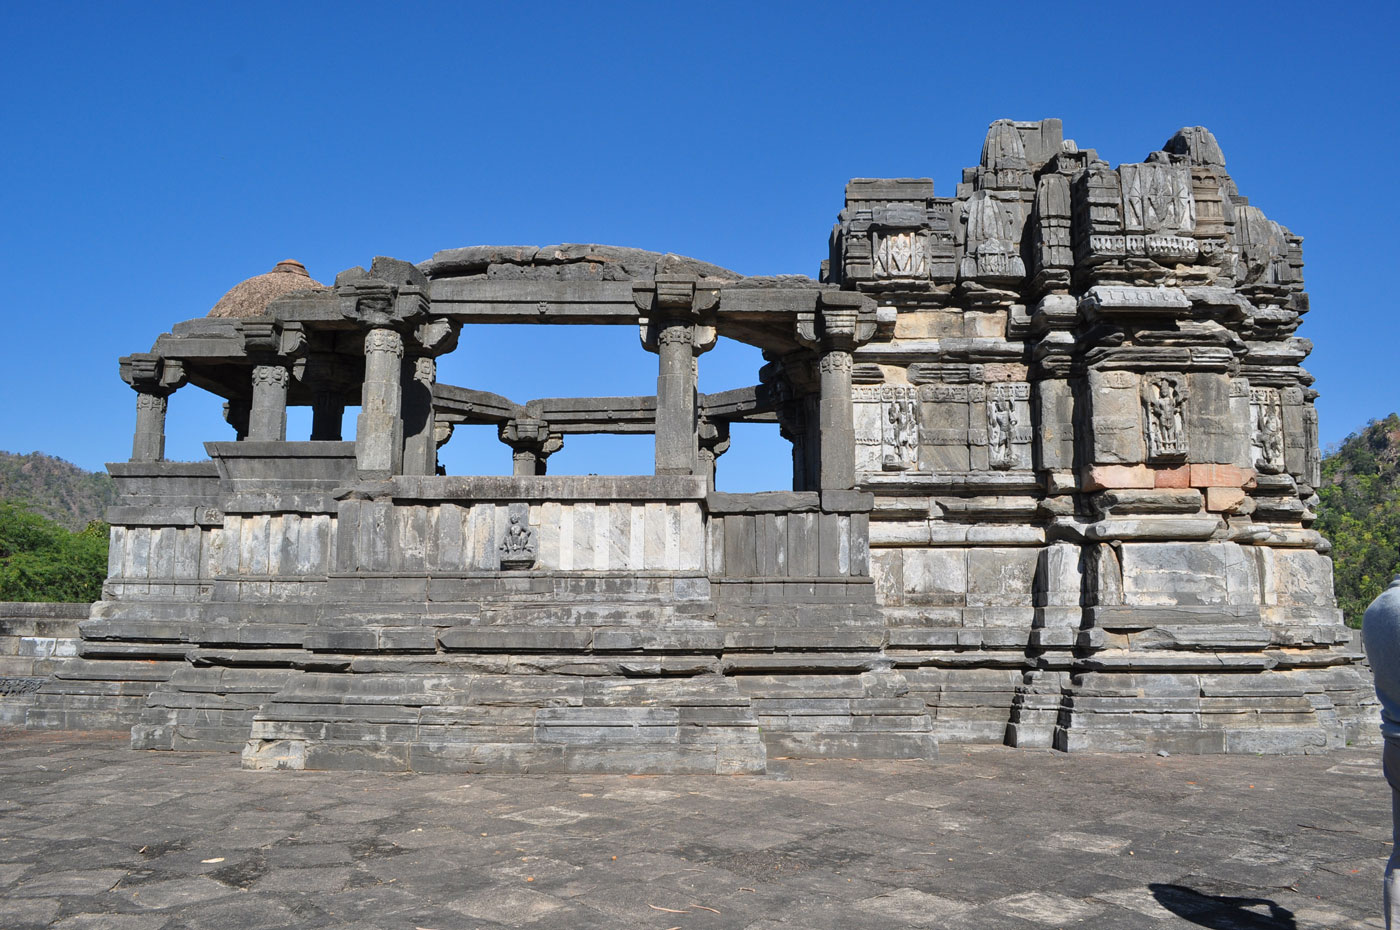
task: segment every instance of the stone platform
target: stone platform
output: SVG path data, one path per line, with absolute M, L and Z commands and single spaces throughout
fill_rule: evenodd
M 6 732 L 0 738 L 0 925 L 12 930 L 98 928 L 121 930 L 432 928 L 695 928 L 699 930 L 853 930 L 916 927 L 962 930 L 1245 928 L 1275 930 L 1380 928 L 1380 876 L 1389 848 L 1388 795 L 1375 752 L 1351 750 L 1304 757 L 1109 755 L 944 744 L 940 762 L 771 760 L 764 776 L 406 775 L 355 772 L 270 774 L 236 769 L 218 754 L 130 752 L 124 734 Z

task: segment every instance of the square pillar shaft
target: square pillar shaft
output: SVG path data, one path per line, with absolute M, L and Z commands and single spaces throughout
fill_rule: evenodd
M 280 365 L 258 365 L 253 368 L 252 379 L 252 400 L 249 413 L 248 436 L 249 440 L 280 441 L 286 440 L 286 409 L 289 374 L 288 369 Z
M 132 461 L 162 461 L 164 458 L 167 394 L 137 390 L 137 419 L 133 442 Z
M 356 452 L 357 469 L 362 476 L 387 477 L 399 473 L 402 461 L 401 378 L 401 362 L 403 355 L 403 340 L 398 332 L 389 328 L 373 328 L 365 335 L 365 379 L 363 384 L 361 410 L 357 422 Z
M 849 350 L 835 348 L 824 351 L 819 362 L 820 384 L 819 418 L 820 434 L 820 490 L 837 490 L 852 488 L 855 483 L 855 440 L 853 420 L 852 385 L 853 356 Z
M 696 403 L 696 379 L 693 326 L 687 321 L 667 321 L 660 330 L 657 340 L 659 360 L 655 430 L 655 473 L 659 475 L 690 475 L 698 472 L 698 451 Z
M 403 387 L 402 416 L 404 443 L 402 473 L 412 475 L 434 475 L 437 467 L 437 445 L 435 437 L 435 419 L 432 390 L 436 375 L 436 366 L 433 357 L 419 356 L 404 361 L 402 383 Z

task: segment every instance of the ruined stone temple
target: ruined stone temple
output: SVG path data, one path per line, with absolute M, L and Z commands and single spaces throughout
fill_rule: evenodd
M 240 751 L 243 766 L 441 771 L 763 772 L 770 757 L 933 757 L 940 740 L 1079 750 L 1300 753 L 1373 739 L 1371 682 L 1334 601 L 1328 545 L 1312 528 L 1320 464 L 1314 389 L 1304 368 L 1302 241 L 1238 193 L 1214 136 L 1202 127 L 1181 129 L 1142 161 L 1114 168 L 1062 136 L 1061 121 L 997 121 L 951 197 L 925 179 L 851 180 L 818 277 L 748 277 L 677 255 L 591 245 L 454 248 L 417 264 L 380 257 L 321 286 L 293 261 L 237 285 L 209 314 L 180 324 L 119 366 L 136 399 L 132 460 L 109 466 L 122 492 L 112 520 L 110 575 L 76 651 L 32 698 L 28 727 L 131 727 L 133 747 Z M 436 361 L 484 323 L 633 326 L 658 365 L 655 397 L 511 397 L 436 380 Z M 712 478 L 734 423 L 773 423 L 792 446 L 792 490 L 717 494 Z M 575 433 L 653 433 L 655 474 L 623 477 L 549 475 L 548 457 Z M 165 461 L 163 429 L 168 398 L 184 385 L 224 397 L 227 424 L 210 424 L 207 461 Z M 492 424 L 514 463 L 511 476 L 443 475 L 437 453 L 458 424 Z M 698 394 L 697 368 L 720 337 L 759 347 L 766 362 L 748 385 Z M 312 408 L 310 437 L 285 435 L 289 404 Z M 353 442 L 342 440 L 346 407 L 359 407 Z

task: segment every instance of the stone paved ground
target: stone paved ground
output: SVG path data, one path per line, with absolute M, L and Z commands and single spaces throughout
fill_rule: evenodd
M 244 772 L 232 756 L 128 751 L 113 734 L 36 734 L 0 730 L 0 926 L 145 930 L 185 928 L 539 928 L 656 930 L 930 928 L 1328 928 L 1379 927 L 1379 876 L 1388 848 L 1388 794 L 1372 751 L 1350 751 L 1327 757 L 1074 756 L 992 747 L 945 747 L 939 762 L 777 762 L 777 774 L 761 777 L 455 776 Z

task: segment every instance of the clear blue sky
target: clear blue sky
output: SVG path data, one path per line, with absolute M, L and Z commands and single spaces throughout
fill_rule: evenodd
M 116 357 L 145 349 L 174 322 L 201 315 L 234 283 L 296 257 L 322 282 L 380 253 L 418 261 L 443 248 L 482 243 L 600 242 L 688 254 L 748 273 L 816 273 L 850 176 L 932 176 L 940 195 L 951 195 L 962 167 L 976 163 L 989 121 L 1062 117 L 1066 134 L 1114 164 L 1139 160 L 1183 125 L 1205 124 L 1216 133 L 1242 194 L 1304 238 L 1312 310 L 1300 334 L 1313 339 L 1323 445 L 1399 408 L 1400 324 L 1394 306 L 1399 17 L 1394 4 L 817 4 L 588 4 L 4 4 L 0 9 L 0 146 L 3 150 L 0 239 L 7 303 L 0 450 L 49 452 L 91 469 L 129 455 L 135 396 L 117 377 Z M 518 396 L 654 392 L 655 364 L 628 327 L 585 333 L 532 328 L 466 332 L 442 379 Z M 768 427 L 745 427 L 720 465 L 722 487 L 785 487 L 785 452 Z M 650 471 L 649 437 L 574 439 L 554 460 L 555 471 Z M 168 456 L 203 458 L 201 441 L 230 436 L 212 399 L 189 387 L 171 398 Z M 486 431 L 466 429 L 443 452 L 452 471 L 508 471 L 509 453 Z M 703 391 L 753 383 L 758 355 L 730 345 L 701 358 Z

